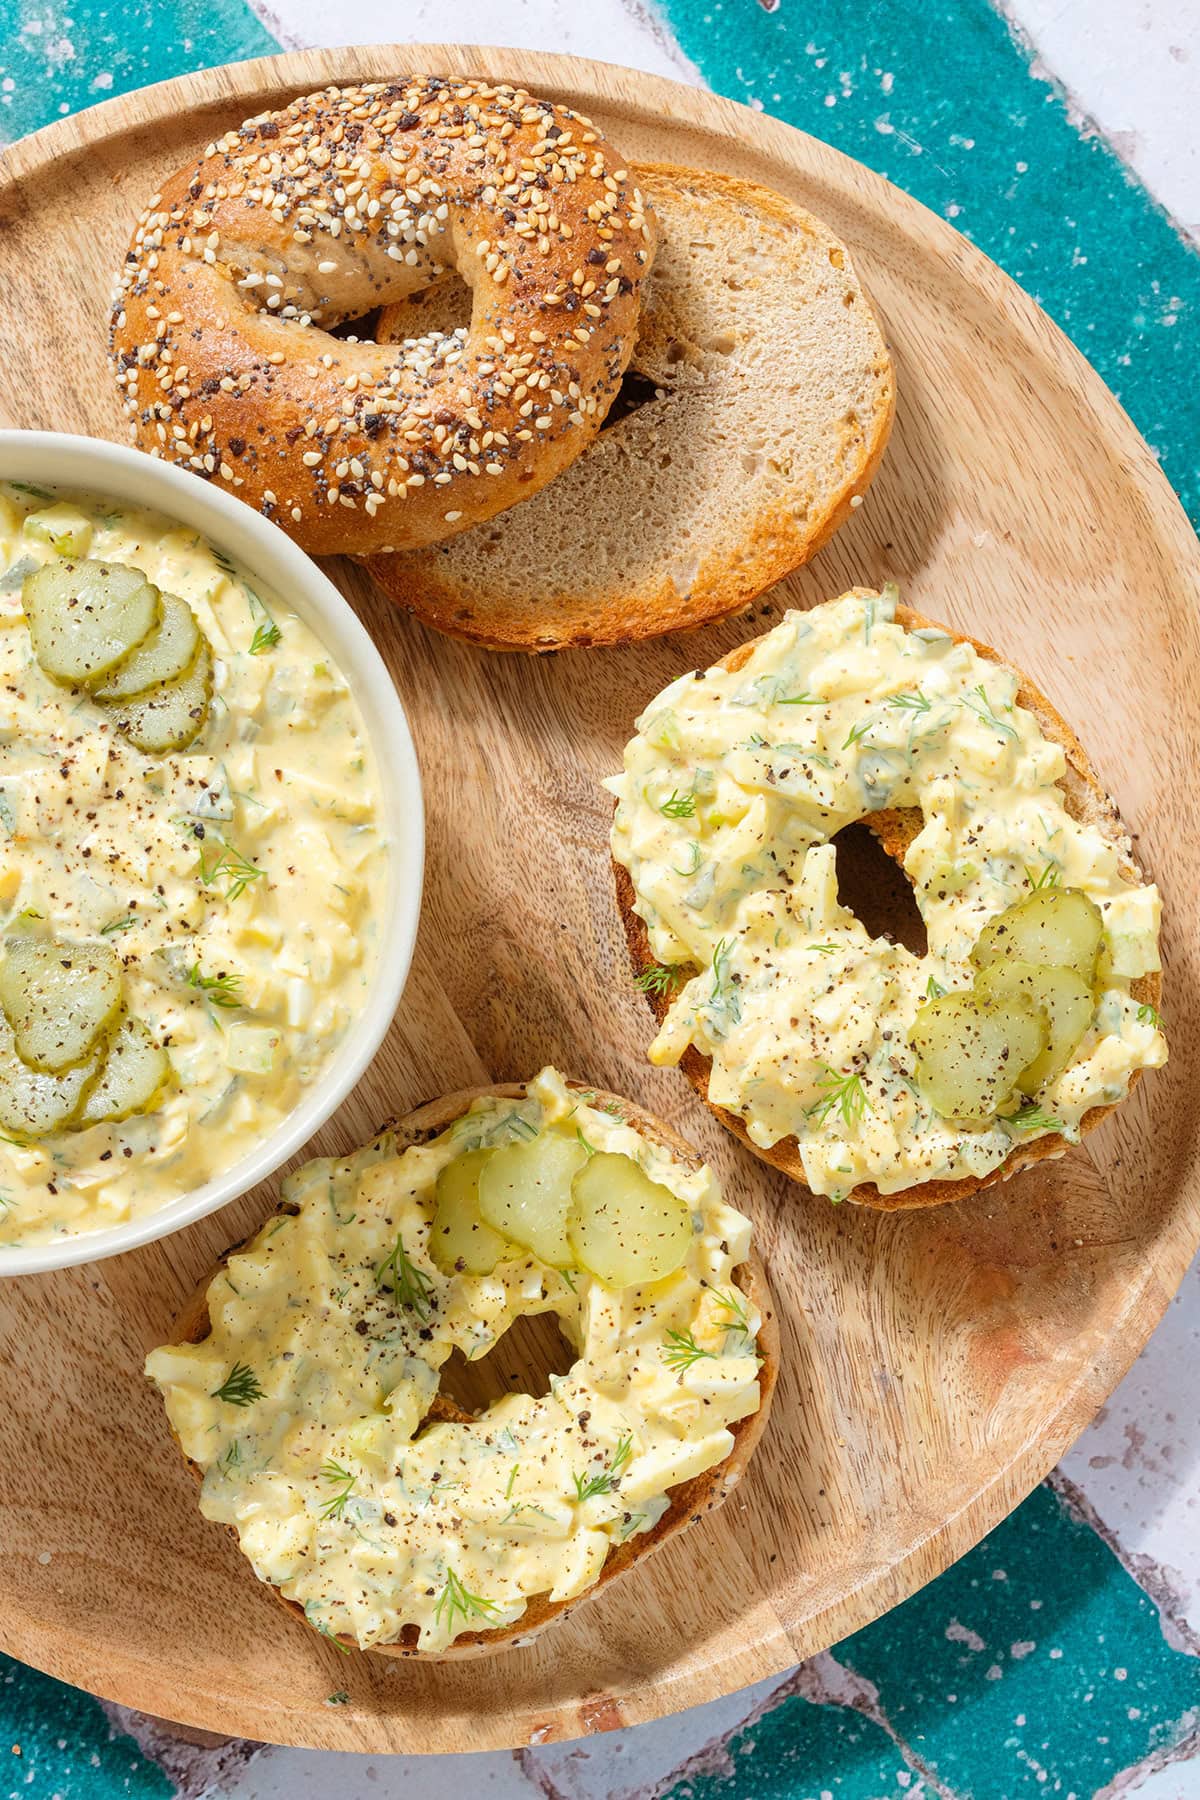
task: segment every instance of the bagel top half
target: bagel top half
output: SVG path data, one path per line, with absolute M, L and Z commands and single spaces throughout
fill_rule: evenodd
M 621 156 L 584 117 L 506 84 L 425 76 L 311 94 L 227 132 L 165 182 L 137 223 L 114 308 L 111 348 L 131 431 L 137 444 L 226 488 L 279 525 L 310 553 L 358 553 L 419 546 L 451 537 L 535 493 L 592 442 L 616 393 L 634 343 L 642 284 L 656 249 L 655 222 Z M 474 292 L 468 331 L 390 346 L 333 335 L 332 328 L 421 289 L 452 265 Z
M 1101 1122 L 1146 1069 L 1166 1060 L 1157 1009 L 1163 986 L 1154 943 L 1145 954 L 1153 965 L 1113 984 L 1130 1037 L 1137 1039 L 1131 1070 L 1123 1071 L 1110 1093 L 1087 1107 L 1076 1123 L 1058 1130 L 1050 1108 L 1031 1101 L 1024 1106 L 1032 1129 L 995 1122 L 1002 1136 L 978 1159 L 993 1166 L 956 1169 L 953 1141 L 948 1165 L 921 1179 L 858 1180 L 832 1197 L 883 1209 L 930 1206 L 963 1198 L 1043 1158 L 1062 1155 L 1069 1144 Z M 914 1055 L 906 1040 L 912 1019 L 898 1021 L 891 1013 L 886 975 L 880 974 L 852 1019 L 863 1045 L 862 1055 L 843 1066 L 820 1065 L 813 1047 L 822 1028 L 818 1014 L 809 1016 L 783 1000 L 770 1054 L 777 1066 L 799 1070 L 781 1083 L 794 1083 L 796 1124 L 804 1127 L 808 1118 L 828 1116 L 827 1099 L 838 1100 L 838 1082 L 864 1071 L 866 1085 L 855 1094 L 853 1106 L 839 1125 L 834 1105 L 832 1135 L 850 1144 L 864 1120 L 868 1131 L 885 1104 L 888 1069 L 912 1093 Z M 927 633 L 952 646 L 968 646 L 986 667 L 1004 672 L 1012 686 L 1012 706 L 1031 714 L 1045 747 L 1043 772 L 1057 770 L 1047 788 L 1056 792 L 1069 819 L 1094 830 L 1106 851 L 1118 890 L 1139 890 L 1157 921 L 1157 891 L 1146 887 L 1123 825 L 1075 733 L 1033 683 L 989 647 L 896 604 L 894 624 L 907 633 Z M 731 938 L 681 959 L 676 938 L 674 954 L 665 953 L 662 939 L 672 935 L 664 923 L 655 946 L 645 919 L 655 911 L 639 888 L 637 856 L 631 852 L 631 826 L 623 816 L 633 744 L 627 752 L 627 774 L 607 783 L 619 797 L 612 844 L 617 898 L 636 977 L 662 1029 L 690 979 L 706 974 L 710 958 L 725 961 L 737 981 L 738 954 Z M 689 1040 L 677 1058 L 683 1072 L 720 1121 L 753 1152 L 803 1186 L 813 1187 L 806 1173 L 799 1130 L 774 1134 L 754 1125 L 753 1076 L 732 1099 L 723 1091 L 720 1104 L 712 1098 L 713 1059 Z M 865 801 L 857 814 L 837 801 L 830 808 L 829 837 L 855 818 L 867 827 L 900 869 L 927 821 L 919 805 L 882 806 Z M 963 896 L 959 960 L 950 967 L 927 959 L 918 970 L 923 995 L 927 971 L 938 982 L 927 993 L 966 986 L 972 974 L 966 955 L 987 919 L 1001 911 L 1000 905 L 981 906 L 970 878 L 976 871 L 963 856 Z M 902 923 L 898 917 L 872 926 L 878 936 L 851 921 L 858 967 L 869 967 L 874 952 L 881 966 L 887 958 L 905 959 L 910 954 L 892 942 Z M 767 846 L 769 855 L 779 848 L 779 859 L 763 885 L 784 896 L 800 876 L 793 845 Z M 646 707 L 638 724 L 645 733 L 662 710 L 686 713 L 688 676 Z M 1015 874 L 1011 900 L 1017 901 L 1039 884 L 1044 846 L 1030 838 L 1027 867 Z M 766 634 L 732 650 L 708 675 L 745 671 L 758 649 L 774 635 Z M 890 618 L 894 600 L 855 589 L 827 607 L 861 603 L 867 617 Z M 841 956 L 830 950 L 821 1006 L 838 1008 Z M 677 805 L 687 807 L 685 771 L 667 765 L 657 779 L 665 792 L 684 795 Z M 960 794 L 940 794 L 936 804 L 952 827 Z M 682 837 L 698 838 L 693 817 L 680 821 L 681 865 L 688 868 Z M 752 703 L 743 715 L 748 744 L 759 737 Z M 787 708 L 788 735 L 804 735 L 797 716 L 808 708 Z M 996 727 L 994 754 L 1002 758 L 1007 750 L 1003 721 Z M 746 869 L 753 865 L 748 829 L 738 851 Z M 971 690 L 965 703 L 987 708 L 986 689 L 982 700 Z M 796 763 L 799 748 L 791 743 L 783 760 Z M 947 1121 L 947 1137 L 968 1137 Z M 697 845 L 694 855 L 713 856 L 712 847 Z M 788 614 L 778 632 L 792 620 L 813 616 Z M 887 771 L 881 762 L 877 778 L 886 785 Z M 923 896 L 909 872 L 919 908 Z M 725 874 L 718 851 L 717 885 Z M 847 743 L 862 724 L 850 723 Z M 677 1060 L 669 1051 L 653 1060 Z M 840 675 L 832 668 L 829 675 L 835 687 Z M 687 919 L 686 909 L 678 909 L 674 918 Z M 828 778 L 836 784 L 840 774 L 835 768 Z M 885 1071 L 876 1085 L 871 1071 Z M 749 1054 L 739 1039 L 736 1053 Z M 837 752 L 823 760 L 836 764 Z
M 719 1504 L 742 1476 L 768 1415 L 778 1367 L 778 1330 L 762 1264 L 745 1246 L 747 1224 L 718 1198 L 698 1154 L 661 1121 L 627 1099 L 568 1083 L 548 1069 L 533 1082 L 459 1091 L 414 1110 L 353 1159 L 311 1164 L 289 1180 L 279 1209 L 248 1242 L 227 1251 L 184 1309 L 169 1345 L 151 1354 L 146 1371 L 163 1389 L 172 1426 L 203 1489 L 202 1511 L 226 1522 L 287 1610 L 351 1647 L 338 1599 L 352 1607 L 359 1643 L 384 1655 L 447 1658 L 481 1655 L 530 1638 Z M 704 1336 L 699 1325 L 663 1336 L 681 1302 L 672 1277 L 644 1289 L 607 1290 L 580 1271 L 563 1276 L 528 1254 L 485 1278 L 440 1277 L 405 1206 L 408 1180 L 394 1159 L 468 1130 L 473 1107 L 503 1123 L 515 1105 L 536 1098 L 545 1120 L 568 1116 L 594 1136 L 625 1125 L 707 1196 L 700 1211 L 738 1238 L 713 1250 L 735 1261 L 712 1343 L 757 1314 L 755 1394 L 724 1406 L 718 1388 L 745 1356 L 703 1356 L 695 1378 L 669 1345 Z M 482 1355 L 516 1295 L 519 1314 L 555 1316 L 583 1342 L 578 1361 L 542 1402 L 525 1398 L 542 1390 L 505 1361 L 513 1392 L 470 1411 L 435 1384 L 423 1406 L 398 1394 L 379 1404 L 364 1388 L 385 1375 L 388 1337 L 404 1330 L 405 1305 L 382 1306 L 370 1243 L 380 1199 L 361 1183 L 382 1173 L 392 1188 L 414 1281 L 428 1298 L 415 1348 L 444 1339 L 451 1306 L 466 1305 L 479 1334 L 470 1354 Z M 416 1621 L 387 1628 L 364 1597 L 386 1592 L 389 1572 L 412 1564 L 416 1594 L 452 1594 L 452 1640 L 433 1644 Z M 301 1231 L 329 1276 L 331 1292 L 314 1313 L 315 1272 L 282 1290 L 271 1272 L 281 1230 Z M 416 1478 L 413 1469 L 437 1427 L 466 1427 L 461 1474 L 481 1471 L 474 1484 Z M 535 1415 L 571 1436 L 565 1481 L 537 1485 L 538 1462 L 527 1419 Z M 613 1480 L 592 1483 L 598 1499 L 577 1507 L 569 1469 L 596 1469 L 626 1416 L 633 1450 L 612 1462 Z M 290 1358 L 270 1360 L 253 1330 L 270 1312 L 275 1296 L 295 1326 Z M 317 1412 L 304 1367 L 315 1361 L 354 1388 Z M 723 1439 L 723 1455 L 687 1470 L 691 1415 Z M 664 1456 L 682 1472 L 651 1502 L 639 1499 L 647 1457 Z M 648 1389 L 661 1389 L 676 1423 L 651 1433 Z M 609 1376 L 580 1399 L 596 1344 L 607 1345 Z M 251 1403 L 218 1405 L 217 1382 L 241 1376 Z M 542 1540 L 570 1550 L 551 1567 L 536 1552 Z M 440 1608 L 421 1602 L 426 1626 L 441 1624 Z M 494 1538 L 491 1565 L 479 1555 L 489 1530 Z M 556 1599 L 547 1576 L 556 1571 L 566 1592 Z M 286 1441 L 279 1439 L 280 1407 L 288 1411 Z M 341 1567 L 350 1571 L 344 1592 L 334 1578 Z M 241 1498 L 228 1487 L 252 1476 Z M 364 1417 L 346 1429 L 359 1398 Z M 429 1364 L 444 1366 L 445 1343 Z

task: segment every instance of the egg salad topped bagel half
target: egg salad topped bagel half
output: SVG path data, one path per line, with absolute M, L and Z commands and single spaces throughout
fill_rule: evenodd
M 906 610 L 892 588 L 881 595 L 861 590 L 784 620 L 710 669 L 681 677 L 645 708 L 611 789 L 617 800 L 612 839 L 619 901 L 638 978 L 660 1021 L 650 1060 L 680 1065 L 720 1119 L 758 1154 L 818 1194 L 887 1208 L 955 1200 L 1077 1140 L 1167 1055 L 1160 1024 L 1159 894 L 1136 867 L 1129 842 L 1075 735 L 1030 681 L 986 647 Z M 867 929 L 839 897 L 834 835 L 863 821 L 910 880 L 929 943 L 924 956 Z
M 766 1419 L 778 1361 L 777 1334 L 764 1275 L 750 1248 L 750 1223 L 723 1200 L 713 1173 L 670 1129 L 628 1101 L 575 1085 L 548 1068 L 529 1084 L 455 1094 L 422 1108 L 348 1160 L 311 1162 L 286 1180 L 280 1211 L 213 1273 L 177 1326 L 176 1340 L 147 1358 L 181 1448 L 201 1480 L 201 1513 L 230 1527 L 258 1575 L 317 1630 L 348 1645 L 400 1655 L 464 1656 L 523 1641 L 724 1499 L 741 1475 Z M 518 1318 L 552 1313 L 576 1356 L 567 1372 L 470 1413 L 440 1389 L 453 1351 L 474 1362 L 488 1354 Z

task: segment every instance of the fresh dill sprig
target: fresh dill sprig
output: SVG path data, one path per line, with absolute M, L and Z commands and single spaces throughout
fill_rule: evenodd
M 199 878 L 204 885 L 210 886 L 222 881 L 228 882 L 224 897 L 227 901 L 236 902 L 252 883 L 265 877 L 266 872 L 231 844 L 202 823 L 184 818 L 181 822 L 199 845 Z
M 281 640 L 282 632 L 274 619 L 267 617 L 258 624 L 254 632 L 249 651 L 250 655 L 259 655 L 275 647 Z
M 842 1075 L 826 1064 L 825 1071 L 816 1085 L 827 1090 L 826 1096 L 807 1109 L 805 1117 L 814 1117 L 822 1125 L 834 1111 L 838 1112 L 845 1126 L 849 1129 L 860 1121 L 865 1110 L 870 1110 L 861 1074 Z
M 960 704 L 980 719 L 983 723 L 1014 739 L 1018 736 L 1015 728 L 998 717 L 990 704 L 984 683 L 981 683 L 971 690 L 971 694 L 961 698 Z
M 948 990 L 931 974 L 926 985 L 926 999 L 935 1000 L 943 996 Z
M 580 1503 L 592 1497 L 614 1492 L 632 1456 L 632 1435 L 626 1432 L 619 1440 L 610 1462 L 603 1471 L 591 1476 L 577 1474 L 573 1476 L 577 1499 Z
M 318 1617 L 313 1609 L 321 1603 L 310 1600 L 304 1604 L 305 1617 L 315 1630 L 332 1644 L 342 1655 L 351 1655 L 351 1647 L 341 1641 L 329 1625 Z
M 499 1610 L 497 1603 L 481 1596 L 470 1593 L 455 1572 L 448 1568 L 446 1582 L 440 1593 L 434 1609 L 435 1622 L 440 1626 L 445 1622 L 448 1626 L 452 1637 L 457 1635 L 456 1616 L 464 1623 L 474 1618 L 482 1618 Z
M 777 705 L 798 705 L 805 706 L 826 704 L 824 697 L 813 695 L 805 690 L 798 695 L 778 698 Z
M 238 1361 L 232 1368 L 222 1384 L 211 1395 L 231 1405 L 245 1407 L 265 1397 L 264 1392 L 252 1368 Z
M 690 868 L 680 868 L 672 863 L 671 867 L 676 875 L 683 879 L 688 879 L 697 873 L 701 865 L 702 857 L 699 843 L 693 841 L 689 847 L 692 852 L 692 862 Z
M 694 816 L 696 807 L 695 791 L 682 794 L 676 789 L 672 791 L 668 799 L 659 806 L 658 810 L 665 816 L 672 818 L 684 818 Z
M 398 1235 L 392 1250 L 375 1271 L 377 1288 L 389 1286 L 388 1277 L 390 1272 L 390 1289 L 400 1305 L 415 1312 L 422 1322 L 429 1317 L 431 1309 L 429 1296 L 433 1288 L 433 1280 L 410 1261 L 405 1251 L 402 1236 Z
M 711 989 L 707 1005 L 713 1029 L 723 1036 L 742 1019 L 742 1011 L 737 982 L 729 968 L 731 949 L 730 940 L 722 938 L 714 949 L 711 966 Z
M 692 1333 L 670 1329 L 667 1333 L 667 1342 L 660 1352 L 660 1360 L 674 1372 L 681 1373 L 691 1368 L 699 1361 L 705 1359 L 716 1360 L 715 1353 L 698 1345 Z
M 677 965 L 668 965 L 660 963 L 653 963 L 641 971 L 633 978 L 635 987 L 643 992 L 663 996 L 673 986 L 682 979 L 682 969 Z
M 1036 872 L 1026 865 L 1025 873 L 1031 887 L 1035 891 L 1046 889 L 1060 884 L 1062 871 L 1057 863 L 1047 860 L 1041 870 Z
M 1162 1030 L 1162 1019 L 1157 1009 L 1146 1002 L 1138 1006 L 1136 1017 L 1137 1022 L 1141 1024 L 1151 1024 L 1155 1030 Z
M 1016 1114 L 1009 1117 L 1002 1118 L 1001 1122 L 1006 1129 L 1025 1132 L 1030 1131 L 1059 1131 L 1063 1129 L 1062 1122 L 1036 1105 L 1022 1109 Z
M 722 1325 L 722 1329 L 727 1332 L 740 1332 L 748 1337 L 753 1335 L 749 1326 L 747 1304 L 744 1296 L 734 1290 L 728 1292 L 713 1290 L 712 1296 L 715 1305 L 730 1314 L 730 1322 Z
M 347 1504 L 352 1495 L 358 1477 L 331 1459 L 322 1464 L 320 1472 L 323 1481 L 339 1484 L 337 1492 L 321 1506 L 320 1515 L 325 1520 L 342 1519 Z
M 57 497 L 44 488 L 25 482 L 10 480 L 7 485 L 14 490 L 44 503 L 54 503 Z
M 115 919 L 107 923 L 100 928 L 100 934 L 106 936 L 121 933 L 133 927 L 137 923 L 136 916 L 130 915 Z
M 860 725 L 851 728 L 841 747 L 843 750 L 858 744 L 874 727 L 875 721 L 869 720 Z
M 899 693 L 889 696 L 885 703 L 889 708 L 910 711 L 917 714 L 926 714 L 932 709 L 932 701 L 918 689 Z
M 242 977 L 235 973 L 220 972 L 212 976 L 202 975 L 198 962 L 192 965 L 186 976 L 187 985 L 202 992 L 206 1000 L 214 1006 L 228 1009 L 239 1008 L 244 1004 L 236 991 L 240 985 Z
M 807 947 L 811 950 L 822 955 L 830 955 L 836 953 L 838 949 L 838 945 L 834 943 L 815 943 Z

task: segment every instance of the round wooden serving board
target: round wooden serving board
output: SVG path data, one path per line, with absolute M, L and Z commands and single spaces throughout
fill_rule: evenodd
M 773 1418 L 747 1479 L 726 1508 L 529 1647 L 477 1662 L 421 1666 L 337 1651 L 283 1614 L 221 1530 L 206 1523 L 141 1364 L 213 1257 L 270 1209 L 272 1188 L 165 1242 L 93 1268 L 7 1282 L 0 1294 L 0 1644 L 20 1658 L 103 1695 L 194 1725 L 286 1743 L 375 1751 L 451 1751 L 565 1738 L 660 1716 L 775 1673 L 863 1625 L 941 1571 L 1016 1504 L 1091 1418 L 1155 1325 L 1200 1236 L 1197 1164 L 1200 616 L 1197 543 L 1149 452 L 1098 378 L 1033 303 L 949 226 L 825 145 L 722 99 L 610 66 L 504 50 L 405 46 L 291 55 L 187 77 L 67 119 L 8 151 L 0 201 L 0 414 L 5 424 L 124 436 L 104 356 L 106 303 L 133 218 L 162 176 L 226 126 L 317 86 L 421 70 L 506 76 L 595 116 L 629 156 L 716 167 L 775 187 L 828 220 L 850 246 L 895 352 L 900 407 L 890 449 L 868 501 L 828 548 L 746 620 L 640 647 L 535 660 L 487 655 L 433 635 L 393 611 L 353 566 L 330 568 L 376 635 L 408 709 L 427 785 L 429 860 L 424 923 L 406 999 L 372 1072 L 313 1147 L 324 1154 L 354 1147 L 387 1115 L 460 1085 L 525 1077 L 545 1063 L 641 1100 L 706 1149 L 734 1202 L 753 1215 L 783 1321 L 782 1375 Z M 710 662 L 782 611 L 889 578 L 915 608 L 993 642 L 1025 668 L 1082 733 L 1164 893 L 1170 1063 L 1079 1150 L 955 1208 L 885 1217 L 809 1199 L 740 1150 L 693 1098 L 683 1078 L 644 1062 L 651 1020 L 629 981 L 606 856 L 610 803 L 602 790 L 642 705 L 678 672 Z

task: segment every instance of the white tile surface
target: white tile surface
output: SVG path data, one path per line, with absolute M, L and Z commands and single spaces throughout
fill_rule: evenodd
M 478 0 L 415 0 L 399 9 L 392 0 L 358 0 L 349 31 L 346 13 L 320 0 L 249 0 L 269 30 L 288 44 L 303 47 L 337 46 L 345 43 L 466 42 L 576 54 L 625 65 L 680 80 L 700 81 L 694 66 L 684 57 L 651 5 L 638 0 Z
M 1200 1265 L 1192 1269 L 1147 1348 L 1102 1412 L 1062 1463 L 1063 1471 L 1074 1481 L 1113 1534 L 1133 1572 L 1153 1591 L 1160 1584 L 1177 1598 L 1183 1615 L 1200 1638 L 1200 1402 L 1196 1378 L 1200 1363 Z
M 1196 125 L 1200 95 L 1200 7 L 1192 0 L 1067 0 L 1018 0 L 1004 8 L 1036 47 L 1041 61 L 1070 91 L 1080 120 L 1098 128 L 1162 203 L 1192 235 L 1200 239 L 1200 130 Z

